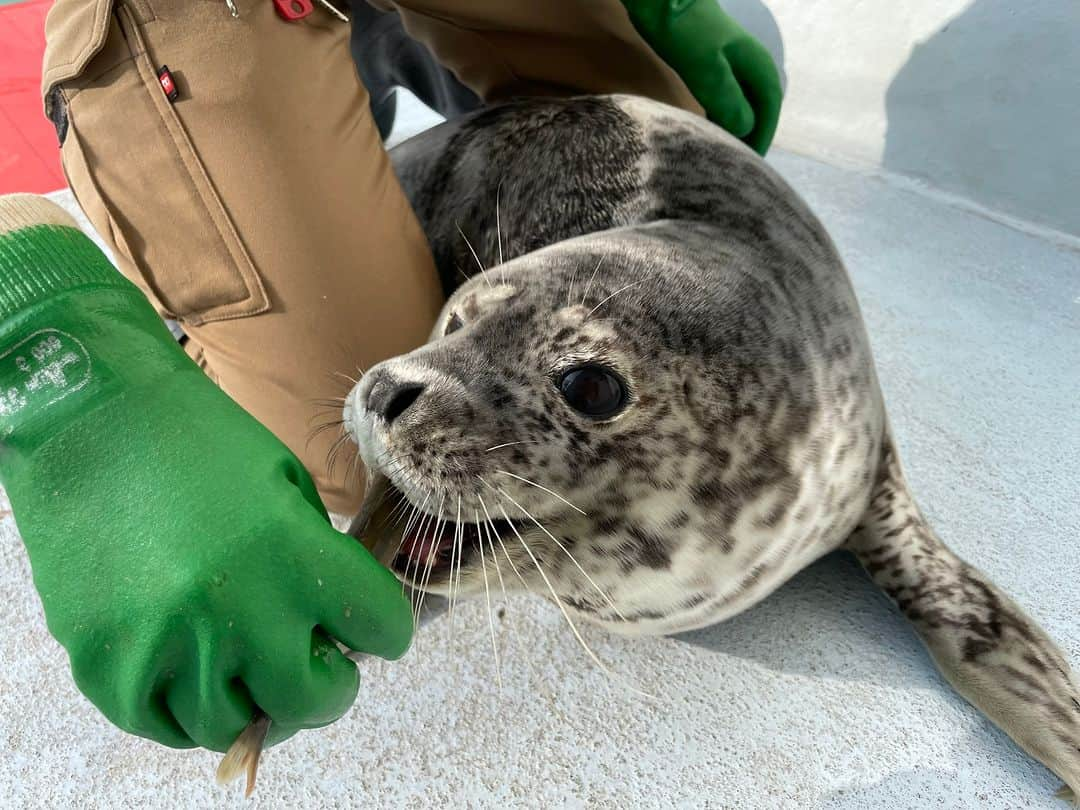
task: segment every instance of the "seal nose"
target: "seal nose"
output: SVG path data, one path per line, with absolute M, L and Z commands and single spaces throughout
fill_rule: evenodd
M 413 405 L 423 392 L 425 387 L 422 383 L 398 381 L 389 375 L 381 375 L 368 392 L 367 409 L 381 416 L 387 424 L 391 424 Z

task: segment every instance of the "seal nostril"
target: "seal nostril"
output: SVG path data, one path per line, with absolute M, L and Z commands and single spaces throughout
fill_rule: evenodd
M 388 424 L 392 423 L 416 401 L 424 390 L 424 386 L 414 384 L 403 386 L 393 393 L 382 412 L 382 416 Z

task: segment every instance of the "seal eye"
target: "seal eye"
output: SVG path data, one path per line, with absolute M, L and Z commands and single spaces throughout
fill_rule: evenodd
M 463 321 L 455 311 L 449 319 L 444 330 L 444 335 L 448 335 L 461 329 L 464 325 Z
M 572 369 L 564 373 L 559 382 L 559 388 L 565 399 L 576 410 L 591 417 L 603 417 L 612 415 L 624 406 L 626 399 L 626 389 L 620 378 L 606 368 L 596 365 L 587 365 Z

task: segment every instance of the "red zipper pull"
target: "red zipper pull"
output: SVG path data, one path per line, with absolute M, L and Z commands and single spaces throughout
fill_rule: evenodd
M 295 21 L 300 20 L 308 16 L 313 12 L 314 8 L 312 0 L 273 0 L 274 5 L 279 16 L 287 21 Z

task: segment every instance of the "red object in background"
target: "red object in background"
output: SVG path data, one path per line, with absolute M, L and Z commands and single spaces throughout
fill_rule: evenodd
M 53 0 L 31 0 L 13 5 L 0 6 L 0 194 L 19 192 L 45 193 L 67 187 L 61 168 L 56 135 L 53 125 L 44 115 L 40 89 L 42 58 L 44 50 L 44 18 Z
M 158 79 L 163 91 L 170 102 L 175 102 L 179 95 L 179 91 L 167 66 L 163 65 L 157 72 Z
M 310 15 L 313 11 L 313 3 L 309 0 L 273 0 L 276 9 L 280 17 L 287 21 L 295 21 L 300 20 Z

